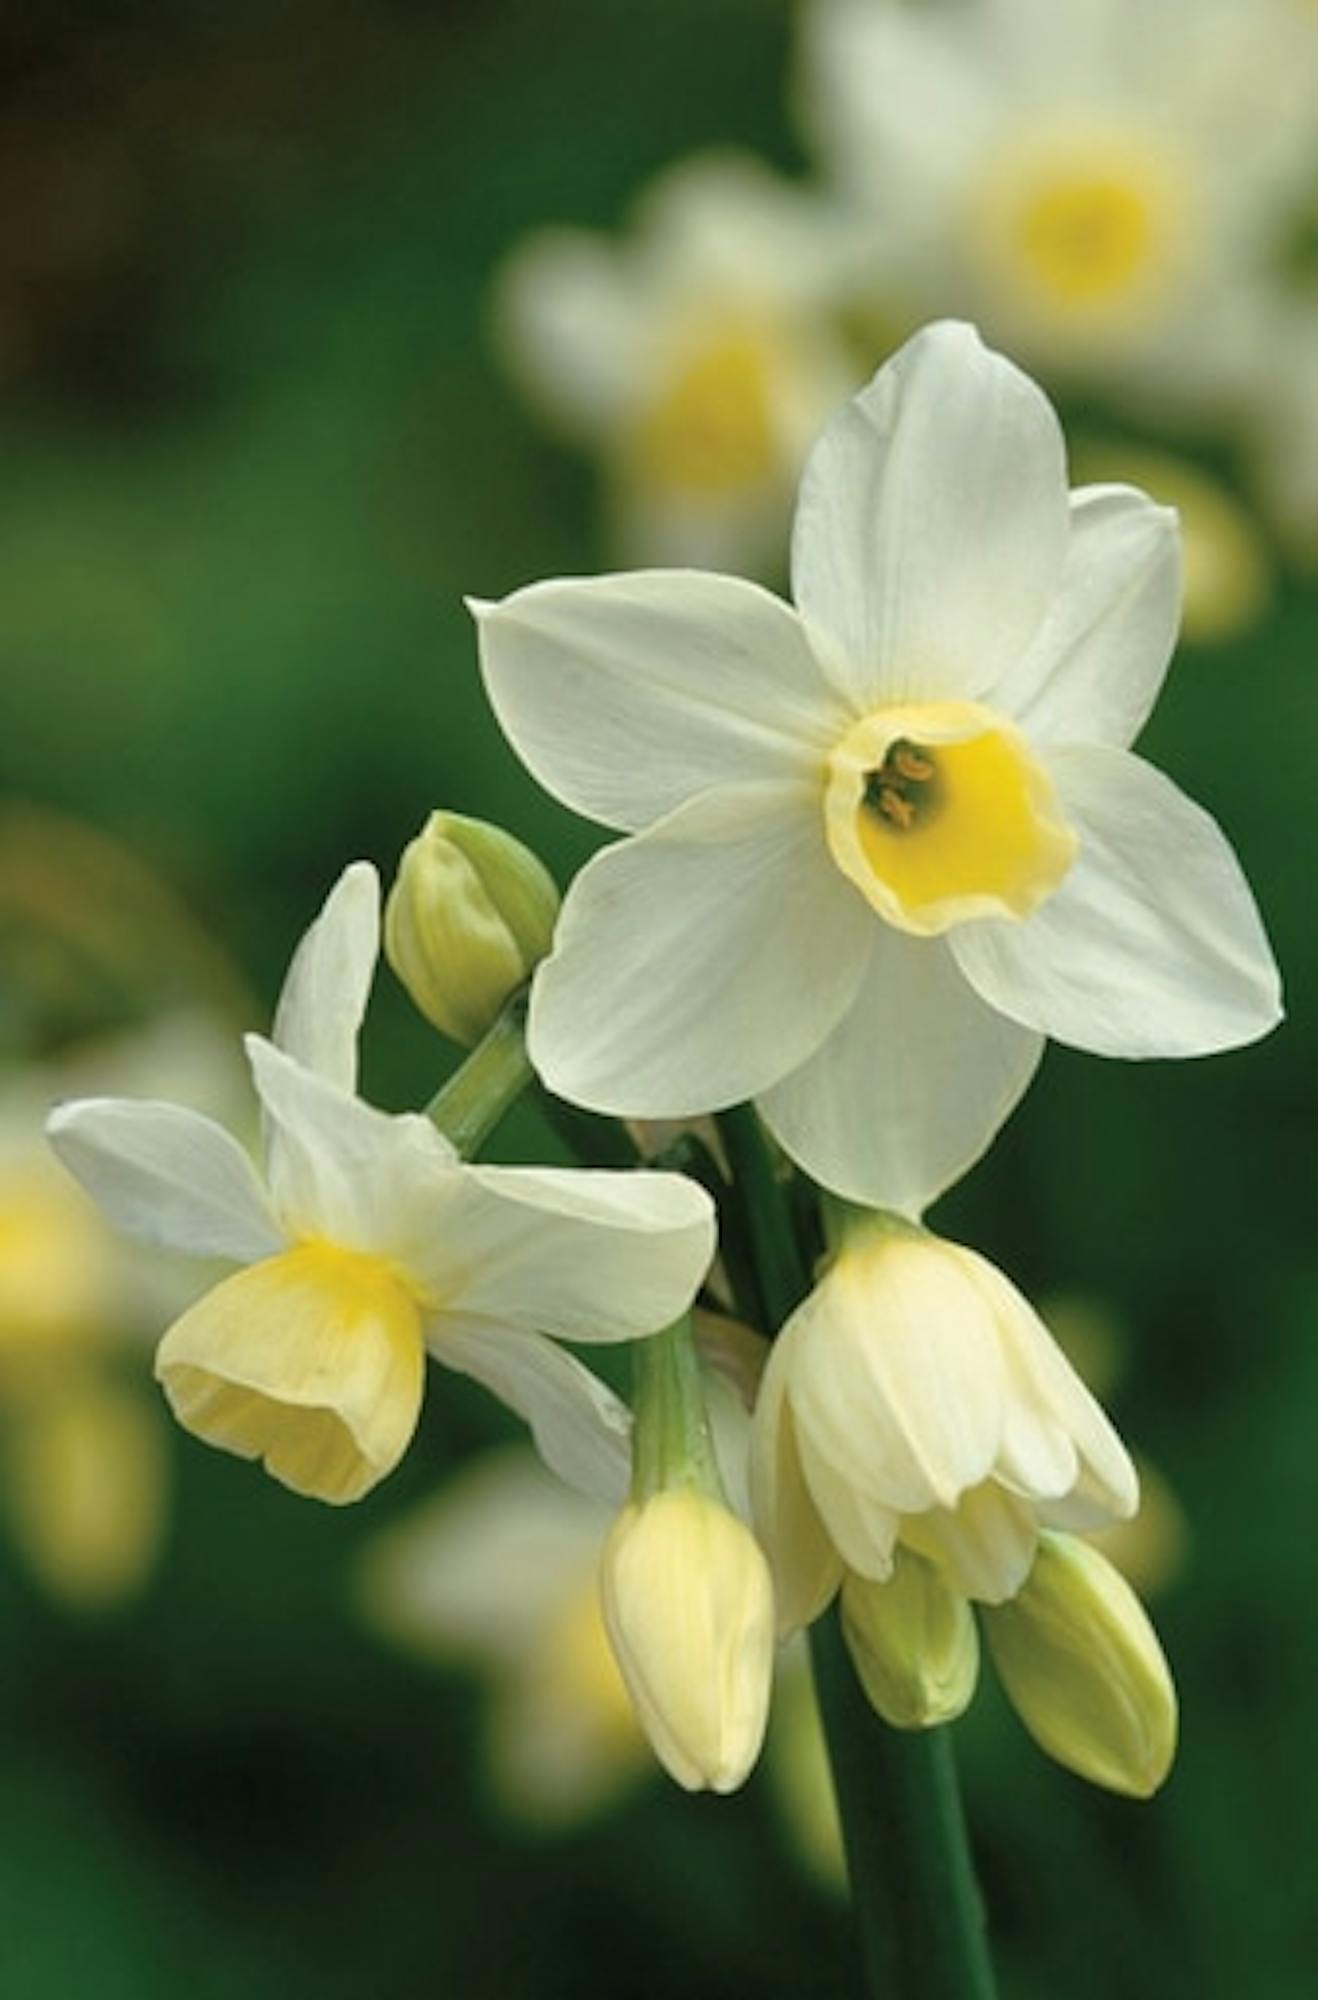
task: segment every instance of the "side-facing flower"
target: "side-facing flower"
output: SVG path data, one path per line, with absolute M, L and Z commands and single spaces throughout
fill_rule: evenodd
M 478 611 L 486 686 L 502 726 L 534 775 L 563 802 L 632 836 L 597 856 L 574 882 L 532 996 L 529 1053 L 552 1089 L 589 1107 L 639 1116 L 691 1115 L 753 1097 L 782 1146 L 817 1179 L 851 1198 L 911 1213 L 971 1165 L 1024 1092 L 1047 1035 L 1097 1053 L 1134 1057 L 1204 1054 L 1261 1036 L 1280 1016 L 1277 974 L 1246 882 L 1216 823 L 1128 748 L 1152 706 L 1174 643 L 1181 590 L 1175 517 L 1133 489 L 1100 485 L 1068 495 L 1061 428 L 1041 391 L 963 325 L 939 324 L 919 333 L 831 423 L 806 466 L 791 555 L 797 608 L 734 578 L 671 571 L 541 584 Z
M 772 1348 L 756 1407 L 752 1447 L 752 1493 L 757 1529 L 773 1561 L 780 1630 L 789 1631 L 818 1615 L 847 1573 L 886 1584 L 904 1548 L 931 1562 L 949 1589 L 967 1598 L 999 1604 L 1016 1594 L 1034 1562 L 1040 1526 L 1092 1529 L 1134 1513 L 1138 1486 L 1129 1458 L 1109 1423 L 1023 1297 L 988 1260 L 891 1215 L 855 1213 L 846 1219 L 838 1252 Z
M 157 1374 L 179 1421 L 210 1443 L 256 1460 L 293 1490 L 336 1503 L 358 1499 L 395 1466 L 413 1434 L 421 1402 L 425 1354 L 480 1381 L 528 1420 L 544 1458 L 567 1479 L 618 1494 L 627 1479 L 626 1416 L 613 1395 L 547 1335 L 590 1343 L 650 1335 L 689 1303 L 714 1250 L 711 1206 L 702 1191 L 674 1176 L 467 1166 L 426 1117 L 378 1112 L 356 1096 L 357 1038 L 379 950 L 379 883 L 373 867 L 361 862 L 346 869 L 293 958 L 269 1040 L 253 1035 L 245 1043 L 265 1123 L 264 1179 L 235 1140 L 208 1119 L 175 1104 L 96 1097 L 59 1106 L 47 1127 L 56 1150 L 122 1233 L 156 1246 L 242 1265 L 176 1320 L 158 1349 Z

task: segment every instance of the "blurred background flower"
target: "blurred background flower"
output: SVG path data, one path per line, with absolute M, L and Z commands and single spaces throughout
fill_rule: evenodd
M 279 7 L 65 2 L 0 23 L 0 760 L 7 797 L 29 801 L 19 863 L 0 840 L 0 1034 L 6 1097 L 94 1087 L 187 1095 L 158 1054 L 140 1081 L 68 1068 L 89 1038 L 132 1036 L 180 1010 L 260 1026 L 307 912 L 354 854 L 388 867 L 435 806 L 496 819 L 533 844 L 563 886 L 596 837 L 529 788 L 483 707 L 463 598 L 628 560 L 672 561 L 682 534 L 682 559 L 785 573 L 778 532 L 805 395 L 842 394 L 927 312 L 984 312 L 1061 399 L 1081 478 L 1133 478 L 1184 509 L 1194 591 L 1196 502 L 1134 456 L 1152 447 L 1210 482 L 1236 525 L 1197 566 L 1234 614 L 1177 662 L 1145 747 L 1231 825 L 1289 980 L 1290 1022 L 1274 1040 L 1205 1065 L 1103 1065 L 1057 1049 L 991 1156 L 933 1218 L 1040 1295 L 1077 1287 L 1119 1317 L 1128 1356 L 1117 1416 L 1178 1497 L 1196 1560 L 1169 1572 L 1154 1609 L 1184 1703 L 1178 1768 L 1149 1807 L 1098 1797 L 1038 1754 L 987 1683 L 956 1735 L 1005 1988 L 1023 2000 L 1108 2000 L 1112 1992 L 1308 2000 L 1314 1784 L 1299 1772 L 1318 1646 L 1318 1603 L 1297 1581 L 1296 1534 L 1315 1504 L 1318 1295 L 1312 1178 L 1318 944 L 1306 841 L 1317 752 L 1313 268 L 1314 15 L 1300 0 L 1209 0 L 1155 9 L 911 0 L 900 27 L 938 43 L 923 83 L 857 62 L 854 83 L 909 143 L 882 187 L 807 106 L 805 55 L 824 12 L 784 0 L 671 0 L 660 10 L 528 0 L 287 0 Z M 345 1523 L 159 1425 L 172 1494 L 169 1534 L 135 1592 L 72 1619 L 7 1533 L 0 1547 L 0 1984 L 23 1999 L 278 1996 L 553 2000 L 626 1975 L 634 1999 L 851 1994 L 856 1972 L 834 1897 L 805 1876 L 781 1840 L 773 1758 L 736 1799 L 690 1801 L 656 1778 L 548 1843 L 491 1794 L 479 1693 L 364 1632 L 346 1586 L 359 1550 L 512 1428 L 480 1397 L 432 1400 L 408 1464 Z M 1065 99 L 1136 168 L 1151 158 L 1198 177 L 1197 227 L 1118 340 L 1081 339 L 1014 279 L 1002 176 L 980 240 L 956 235 L 953 168 L 986 128 L 947 93 L 975 48 L 967 89 L 1027 164 Z M 546 343 L 526 366 L 508 322 L 519 243 L 566 228 L 643 325 L 655 379 L 578 418 L 555 402 Z M 625 433 L 667 409 L 651 469 L 774 438 L 773 478 L 744 517 L 637 478 Z M 391 1109 L 421 1103 L 452 1057 L 384 979 L 365 1056 L 365 1092 Z M 678 324 L 745 325 L 743 266 L 756 274 L 755 333 L 707 400 L 653 358 Z M 705 305 L 671 218 L 715 165 L 748 208 L 710 220 L 721 278 Z M 63 1379 L 114 1385 L 152 1423 L 133 1310 L 115 1308 L 129 1339 Z M 555 1158 L 553 1138 L 519 1111 L 501 1150 Z M 760 391 L 791 376 L 794 430 Z M 6 1398 L 0 1460 L 17 1464 Z M 1047 254 L 1076 269 L 1068 229 Z

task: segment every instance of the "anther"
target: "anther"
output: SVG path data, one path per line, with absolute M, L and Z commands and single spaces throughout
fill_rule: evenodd
M 880 786 L 878 792 L 878 810 L 896 825 L 904 830 L 909 829 L 917 819 L 917 809 L 914 803 L 894 787 L 886 784 Z

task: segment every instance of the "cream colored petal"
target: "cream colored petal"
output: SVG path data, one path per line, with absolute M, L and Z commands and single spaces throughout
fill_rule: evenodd
M 420 1411 L 424 1373 L 424 1347 L 417 1304 L 384 1264 L 325 1246 L 306 1245 L 241 1271 L 208 1293 L 170 1328 L 157 1351 L 156 1374 L 179 1421 L 203 1440 L 242 1457 L 262 1460 L 270 1474 L 298 1493 L 337 1504 L 359 1499 L 397 1464 L 413 1435 Z
M 1116 1431 L 1028 1302 L 992 1264 L 969 1249 L 948 1245 L 971 1281 L 982 1293 L 994 1313 L 1008 1373 L 1008 1422 L 999 1469 L 1002 1478 L 1029 1496 L 1055 1505 L 1066 1500 L 1078 1525 L 1098 1526 L 1131 1516 L 1139 1501 L 1135 1469 Z
M 625 1497 L 631 1479 L 630 1412 L 617 1396 L 572 1355 L 541 1336 L 478 1319 L 453 1316 L 431 1323 L 429 1346 L 436 1360 L 477 1380 L 529 1424 L 538 1453 L 552 1472 L 582 1493 L 616 1505 Z
M 248 1157 L 236 1141 L 213 1121 L 181 1106 L 143 1100 L 92 1098 L 64 1104 L 51 1113 L 46 1130 L 57 1155 L 94 1198 L 116 1230 L 152 1247 L 250 1262 L 281 1247 L 282 1231 Z
M 794 610 L 753 583 L 693 570 L 643 570 L 623 575 L 549 581 L 520 590 L 498 604 L 475 605 L 486 688 L 500 725 L 537 780 L 563 803 L 607 825 L 630 831 L 647 826 L 713 785 L 809 780 L 846 726 L 846 711 L 821 676 Z
M 886 703 L 979 697 L 1029 645 L 1044 618 L 1062 573 L 1068 534 L 1068 509 L 1063 442 L 1056 415 L 1038 387 L 963 324 L 942 321 L 916 334 L 830 424 L 806 465 L 791 546 L 794 595 L 824 671 L 860 714 Z
M 711 1198 L 695 1182 L 680 1175 L 646 1171 L 615 1172 L 493 1167 L 467 1167 L 429 1247 L 418 1240 L 409 1261 L 424 1273 L 445 1313 L 496 1320 L 512 1328 L 585 1342 L 615 1342 L 649 1335 L 669 1324 L 688 1308 L 707 1273 L 717 1242 Z
M 351 1093 L 357 1080 L 357 1037 L 363 1018 L 379 951 L 380 889 L 377 871 L 367 862 L 355 862 L 342 873 L 293 956 L 276 1011 L 272 1035 L 275 1045 L 304 1067 Z
M 938 1565 L 950 1585 L 972 1599 L 995 1605 L 1015 1595 L 1028 1574 L 1035 1555 L 1038 1532 L 1037 1517 L 1031 1504 L 989 1481 L 965 1496 L 955 1510 L 937 1510 L 905 1518 L 901 1525 L 902 1541 Z
M 461 1177 L 454 1149 L 429 1120 L 417 1114 L 385 1114 L 306 1069 L 259 1036 L 247 1036 L 246 1048 L 267 1122 L 268 1172 L 272 1197 L 286 1231 L 296 1237 L 322 1237 L 343 1246 L 393 1256 L 405 1263 L 414 1244 L 426 1244 L 442 1230 L 448 1206 L 459 1198 Z
M 988 1478 L 996 1460 L 1005 1420 L 1007 1384 L 993 1315 L 936 1238 L 884 1229 L 848 1242 L 779 1338 L 790 1345 L 789 1397 L 809 1477 L 817 1462 L 829 1464 L 835 1478 L 896 1515 L 955 1505 L 962 1493 Z
M 783 1637 L 813 1621 L 829 1603 L 841 1578 L 841 1564 L 804 1479 L 797 1452 L 790 1409 L 785 1400 L 787 1369 L 784 1361 L 775 1362 L 781 1343 L 775 1343 L 763 1376 L 754 1415 L 750 1445 L 750 1494 L 754 1523 L 773 1570 L 779 1634 Z
M 958 964 L 984 1000 L 1026 1026 L 1093 1053 L 1131 1058 L 1199 1056 L 1248 1043 L 1270 1031 L 1281 1017 L 1279 977 L 1252 895 L 1228 841 L 1213 820 L 1152 766 L 1120 750 L 1090 747 L 1052 751 L 1048 762 L 1066 813 L 1081 839 L 1079 856 L 1058 891 L 1024 923 L 970 922 L 949 935 Z
M 867 970 L 849 1009 L 814 1053 L 757 1097 L 758 1108 L 783 1149 L 817 1181 L 853 1200 L 916 1217 L 980 1156 L 1024 1093 L 1042 1055 L 1043 1039 L 982 1002 L 958 969 L 943 939 L 911 940 L 874 922 Z
M 566 897 L 554 953 L 539 969 L 532 990 L 528 1045 L 533 1062 L 552 1091 L 589 1108 L 642 1117 L 695 1114 L 730 1105 L 769 1085 L 813 1052 L 845 1011 L 862 976 L 873 917 L 828 856 L 817 798 L 807 787 L 763 784 L 728 787 L 691 800 L 655 827 L 599 854 L 578 877 Z

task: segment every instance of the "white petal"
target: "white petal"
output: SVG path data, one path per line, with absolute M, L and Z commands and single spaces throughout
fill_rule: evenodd
M 497 273 L 493 299 L 494 333 L 505 358 L 528 392 L 566 431 L 589 437 L 616 422 L 636 394 L 638 372 L 644 367 L 650 331 L 622 260 L 604 238 L 583 229 L 551 227 L 536 232 L 521 241 Z
M 269 1128 L 269 1180 L 274 1204 L 289 1235 L 322 1237 L 338 1245 L 393 1257 L 419 1278 L 410 1261 L 413 1246 L 440 1234 L 450 1205 L 460 1198 L 461 1176 L 453 1149 L 428 1120 L 417 1114 L 387 1115 L 305 1069 L 260 1037 L 247 1036 L 246 1048 Z
M 1040 390 L 1009 362 L 983 347 L 971 327 L 949 322 L 927 327 L 904 346 L 830 425 L 808 461 L 801 488 L 792 548 L 794 594 L 825 671 L 862 711 L 890 702 L 979 697 L 1029 644 L 1047 611 L 1061 574 L 1069 529 L 1063 441 L 1055 414 Z
M 698 1114 L 739 1101 L 781 1076 L 816 1049 L 845 1010 L 861 976 L 873 915 L 828 856 L 817 796 L 803 786 L 743 784 L 692 799 L 659 825 L 598 855 L 575 880 L 564 903 L 553 954 L 536 973 L 527 1038 L 531 1059 L 551 1090 L 588 1107 L 642 1117 Z
M 1015 1595 L 1028 1575 L 1036 1551 L 1038 1524 L 1033 1506 L 994 1483 L 987 1483 L 966 1496 L 955 1511 L 939 1510 L 910 1518 L 902 1524 L 902 1539 L 939 1564 L 950 1583 L 967 1596 L 990 1604 L 1003 1602 Z
M 955 1506 L 962 1493 L 988 1477 L 997 1456 L 1005 1416 L 1005 1374 L 993 1314 L 954 1261 L 923 1237 L 907 1243 L 885 1235 L 873 1250 L 848 1244 L 778 1337 L 791 1356 L 789 1395 L 801 1449 L 809 1465 L 825 1460 L 845 1484 L 898 1514 Z
M 630 1415 L 622 1401 L 580 1362 L 548 1339 L 481 1320 L 445 1316 L 433 1324 L 429 1337 L 430 1350 L 441 1363 L 473 1377 L 529 1423 L 538 1452 L 552 1471 L 578 1490 L 617 1505 L 625 1499 L 631 1478 Z
M 1079 1494 L 1085 1527 L 1108 1525 L 1135 1512 L 1139 1488 L 1133 1464 L 1114 1428 L 1029 1303 L 993 1264 L 969 1249 L 951 1244 L 946 1246 L 993 1312 L 1010 1380 L 1007 1402 L 1008 1418 L 998 1476 L 1027 1497 L 1053 1501 L 1073 1491 Z
M 501 727 L 537 780 L 565 805 L 624 831 L 644 827 L 710 786 L 753 780 L 801 778 L 816 769 L 847 726 L 842 707 L 823 681 L 794 611 L 758 586 L 729 577 L 676 570 L 547 582 L 518 591 L 498 605 L 476 605 L 485 686 Z
M 59 1106 L 49 1117 L 46 1133 L 62 1161 L 95 1199 L 117 1231 L 153 1247 L 250 1263 L 282 1248 L 284 1239 L 252 1165 L 239 1143 L 213 1121 L 183 1107 L 155 1101 L 103 1098 L 79 1100 Z
M 272 1034 L 273 1043 L 301 1065 L 350 1092 L 357 1079 L 357 1037 L 365 1010 L 379 949 L 380 893 L 377 872 L 370 863 L 357 862 L 345 869 L 295 951 L 277 1007 Z
M 1177 638 L 1182 596 L 1180 533 L 1176 513 L 1128 486 L 1110 485 L 1085 488 L 1072 494 L 1071 536 L 1061 581 L 1055 598 L 1031 646 L 990 691 L 993 705 L 1016 718 L 1037 741 L 1065 744 L 1105 744 L 1124 748 L 1136 738 L 1154 704 Z
M 1048 762 L 1065 811 L 1080 836 L 1080 854 L 1058 892 L 1024 923 L 970 923 L 948 934 L 956 959 L 983 998 L 1022 1024 L 1094 1053 L 1132 1058 L 1205 1054 L 1254 1041 L 1281 1019 L 1279 978 L 1251 893 L 1228 842 L 1211 817 L 1144 761 L 1117 749 L 1054 750 Z
M 817 1052 L 756 1100 L 762 1115 L 786 1151 L 818 1181 L 851 1199 L 915 1217 L 978 1158 L 1024 1093 L 1042 1053 L 1043 1040 L 983 1004 L 961 975 L 943 940 L 909 939 L 878 926 L 874 934 L 868 970 L 851 1007 Z
M 717 1241 L 710 1197 L 694 1182 L 676 1174 L 485 1167 L 467 1167 L 445 1209 L 442 1230 L 433 1230 L 429 1253 L 418 1243 L 412 1261 L 425 1264 L 430 1286 L 445 1308 L 465 1317 L 488 1317 L 517 1328 L 585 1342 L 609 1342 L 643 1337 L 669 1324 L 689 1307 L 710 1265 Z
M 831 1600 L 841 1579 L 842 1565 L 823 1524 L 801 1470 L 790 1408 L 785 1398 L 789 1357 L 774 1343 L 756 1404 L 750 1443 L 750 1485 L 754 1524 L 773 1569 L 778 1629 L 784 1636 L 812 1622 Z

